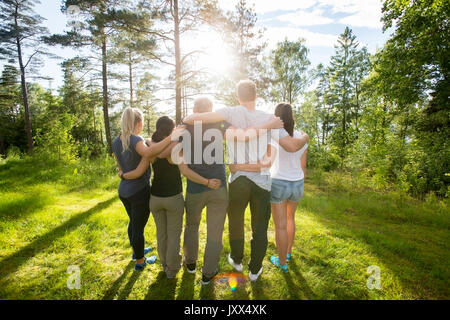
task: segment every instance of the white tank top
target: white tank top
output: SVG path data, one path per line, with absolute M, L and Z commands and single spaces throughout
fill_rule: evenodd
M 277 156 L 270 170 L 272 180 L 273 179 L 277 179 L 291 181 L 296 181 L 304 179 L 304 175 L 303 171 L 301 167 L 300 159 L 303 154 L 308 147 L 307 143 L 303 148 L 296 152 L 288 152 L 282 147 L 275 142 L 272 142 L 278 150 Z M 299 138 L 303 135 L 299 132 L 294 130 L 294 138 Z

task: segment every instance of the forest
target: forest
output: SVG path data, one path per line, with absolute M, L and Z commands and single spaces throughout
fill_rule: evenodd
M 143 109 L 146 117 L 145 134 L 150 136 L 158 116 L 156 91 L 166 84 L 172 91 L 166 99 L 170 107 L 167 112 L 179 123 L 191 107 L 193 96 L 208 92 L 226 105 L 236 105 L 235 84 L 238 80 L 249 78 L 258 82 L 259 94 L 269 106 L 285 100 L 293 105 L 296 111 L 297 126 L 311 136 L 310 166 L 323 170 L 351 170 L 359 173 L 380 187 L 393 186 L 419 197 L 431 192 L 444 197 L 448 196 L 450 147 L 449 142 L 449 3 L 445 1 L 383 1 L 383 28 L 393 32 L 384 47 L 371 55 L 348 26 L 340 35 L 329 63 L 311 66 L 304 40 L 280 42 L 272 52 L 263 51 L 266 45 L 261 39 L 264 31 L 256 25 L 257 15 L 245 1 L 238 1 L 233 12 L 223 12 L 216 1 L 199 1 L 64 1 L 61 5 L 63 11 L 75 5 L 80 11 L 70 30 L 60 34 L 50 34 L 42 25 L 42 18 L 33 11 L 34 1 L 2 1 L 1 56 L 5 61 L 0 80 L 0 152 L 2 156 L 41 153 L 59 158 L 92 157 L 110 153 L 111 141 L 119 132 L 119 114 L 127 105 Z M 207 70 L 197 70 L 194 62 L 200 50 L 187 51 L 180 39 L 188 34 L 212 28 L 232 50 L 234 57 L 230 71 L 218 74 Z M 54 93 L 44 89 L 35 78 L 43 55 L 50 55 L 52 46 L 69 46 L 87 53 L 60 62 L 64 75 L 64 84 Z M 167 70 L 167 79 L 160 79 L 160 68 Z
M 357 235 L 386 261 L 390 270 L 384 293 L 369 293 L 356 284 L 346 286 L 319 280 L 329 278 L 329 269 L 317 261 L 328 249 L 324 238 L 320 248 L 310 247 L 316 254 L 299 269 L 312 271 L 304 276 L 311 284 L 311 289 L 296 280 L 279 292 L 274 288 L 255 288 L 251 298 L 448 298 L 448 245 L 450 178 L 450 0 L 382 0 L 382 29 L 389 37 L 384 46 L 372 54 L 349 26 L 342 28 L 329 63 L 313 65 L 305 39 L 284 40 L 269 50 L 255 10 L 246 0 L 237 0 L 233 10 L 223 10 L 218 0 L 73 0 L 55 1 L 55 8 L 68 16 L 69 26 L 58 33 L 50 33 L 35 10 L 38 0 L 0 0 L 0 59 L 2 68 L 0 82 L 0 212 L 3 247 L 0 252 L 0 284 L 15 275 L 21 277 L 22 257 L 43 250 L 49 255 L 34 262 L 46 270 L 46 265 L 59 262 L 48 258 L 53 247 L 68 248 L 59 241 L 70 236 L 73 253 L 82 257 L 84 246 L 94 241 L 85 234 L 93 227 L 92 237 L 98 237 L 115 222 L 123 223 L 118 214 L 110 221 L 101 221 L 97 213 L 112 205 L 118 213 L 121 209 L 110 198 L 118 184 L 117 170 L 111 148 L 112 140 L 120 134 L 120 117 L 126 106 L 141 108 L 145 118 L 143 135 L 150 138 L 159 116 L 168 115 L 179 124 L 191 111 L 196 96 L 208 95 L 226 106 L 237 106 L 236 83 L 243 78 L 257 82 L 259 99 L 271 110 L 280 102 L 289 102 L 295 110 L 296 127 L 309 134 L 308 171 L 304 210 L 320 210 L 318 216 L 307 212 L 302 229 L 320 222 L 336 232 L 333 245 L 339 245 L 339 238 L 352 233 L 360 210 L 367 219 L 359 225 L 377 228 L 382 223 L 392 223 L 380 235 L 359 229 Z M 157 297 L 151 293 L 131 291 L 134 283 L 142 280 L 132 277 L 126 285 L 123 278 L 115 273 L 101 278 L 105 286 L 111 278 L 110 291 L 89 287 L 81 293 L 59 294 L 57 278 L 45 284 L 30 283 L 1 285 L 0 298 L 48 298 L 45 291 L 63 298 L 98 298 Z M 214 68 L 199 67 L 198 60 L 208 54 L 195 47 L 195 40 L 203 33 L 214 35 L 220 46 L 209 62 Z M 47 80 L 43 59 L 59 65 L 63 73 L 63 84 L 52 91 L 41 84 Z M 60 207 L 66 202 L 70 213 L 77 212 L 79 203 L 86 202 L 86 210 L 95 204 L 94 193 L 104 202 L 67 221 Z M 189 294 L 189 288 L 178 291 L 181 298 L 214 298 L 213 294 L 201 291 Z M 421 239 L 430 239 L 437 245 L 429 252 L 419 243 L 411 244 L 414 232 Z M 71 48 L 78 54 L 64 60 L 55 54 L 56 48 Z M 425 229 L 397 230 L 394 223 L 418 224 Z M 46 225 L 43 231 L 22 219 L 27 216 Z M 348 245 L 349 260 L 371 253 L 355 251 Z M 37 237 L 20 239 L 16 230 L 26 230 Z M 94 247 L 86 263 L 93 263 L 101 248 Z M 336 267 L 337 277 L 346 279 L 347 273 Z M 221 51 L 230 53 L 228 62 L 216 60 L 225 57 Z M 342 204 L 344 219 L 336 211 Z M 66 235 L 63 227 L 78 233 Z M 395 239 L 396 231 L 406 236 Z M 124 232 L 122 228 L 113 229 L 113 233 Z M 217 297 L 230 298 L 224 292 Z M 53 245 L 47 238 L 58 239 Z M 412 279 L 418 272 L 423 278 Z

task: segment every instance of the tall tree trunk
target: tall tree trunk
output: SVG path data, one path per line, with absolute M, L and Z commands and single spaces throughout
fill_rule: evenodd
M 1 155 L 5 154 L 5 150 L 3 140 L 1 136 L 0 137 L 0 155 Z
M 355 121 L 355 128 L 357 136 L 355 137 L 358 138 L 359 136 L 359 122 L 358 116 L 360 107 L 359 94 L 359 90 L 357 85 L 356 87 L 356 104 Z
M 97 140 L 96 125 L 96 120 L 95 109 L 95 105 L 94 103 L 93 110 L 93 118 L 94 134 L 94 141 L 95 145 L 97 144 Z
M 129 78 L 130 96 L 130 107 L 133 107 L 133 71 L 132 54 L 130 49 L 129 54 L 129 59 L 128 63 L 129 69 Z
M 173 0 L 173 7 L 174 29 L 175 55 L 176 75 L 175 82 L 176 80 L 176 125 L 180 124 L 182 120 L 181 117 L 181 104 L 182 100 L 181 91 L 181 74 L 182 76 L 181 67 L 181 61 L 180 44 L 179 15 L 178 0 Z
M 16 39 L 17 50 L 20 70 L 21 72 L 21 89 L 25 112 L 26 131 L 27 135 L 28 149 L 29 153 L 33 152 L 33 146 L 32 131 L 30 117 L 29 105 L 25 73 L 25 68 L 23 63 L 21 43 L 18 35 Z M 14 18 L 15 22 L 15 28 L 17 32 L 19 28 L 17 19 L 18 13 L 18 8 L 16 5 L 16 10 Z
M 110 155 L 112 152 L 112 147 L 110 129 L 109 117 L 109 113 L 108 106 L 109 108 L 108 95 L 107 72 L 107 63 L 106 40 L 106 35 L 104 34 L 104 30 L 102 30 L 102 74 L 103 96 L 103 109 L 105 129 L 105 133 L 107 142 L 108 152 Z

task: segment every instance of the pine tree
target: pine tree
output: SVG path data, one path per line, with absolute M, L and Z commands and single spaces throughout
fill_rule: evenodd
M 347 154 L 347 149 L 351 141 L 351 134 L 350 130 L 352 101 L 354 90 L 354 85 L 351 80 L 354 69 L 353 62 L 357 52 L 358 43 L 355 36 L 350 28 L 346 27 L 344 33 L 339 36 L 338 43 L 335 54 L 331 59 L 330 66 L 328 72 L 330 75 L 329 99 L 336 109 L 339 121 L 334 131 L 334 140 L 339 149 L 339 154 L 341 158 L 341 167 Z
M 48 30 L 42 26 L 43 18 L 34 12 L 34 5 L 41 3 L 37 0 L 2 0 L 0 3 L 0 41 L 1 45 L 0 52 L 0 58 L 18 62 L 20 72 L 22 97 L 25 111 L 25 118 L 28 149 L 29 153 L 33 151 L 33 137 L 30 116 L 30 109 L 27 88 L 27 74 L 28 70 L 39 63 L 38 56 L 44 54 L 48 54 L 42 48 L 42 37 L 48 33 Z

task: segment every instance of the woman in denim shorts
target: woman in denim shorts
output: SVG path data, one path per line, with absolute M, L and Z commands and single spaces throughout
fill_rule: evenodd
M 278 257 L 271 256 L 270 261 L 276 266 L 287 272 L 288 270 L 287 262 L 291 259 L 292 248 L 295 234 L 295 213 L 298 203 L 303 196 L 304 190 L 304 179 L 306 168 L 307 148 L 307 143 L 303 148 L 296 152 L 288 152 L 278 145 L 278 155 L 270 171 L 272 179 L 270 202 L 272 214 L 275 226 L 276 242 Z M 275 108 L 275 115 L 283 121 L 285 130 L 293 137 L 298 138 L 305 133 L 294 131 L 294 122 L 291 104 L 281 103 Z

